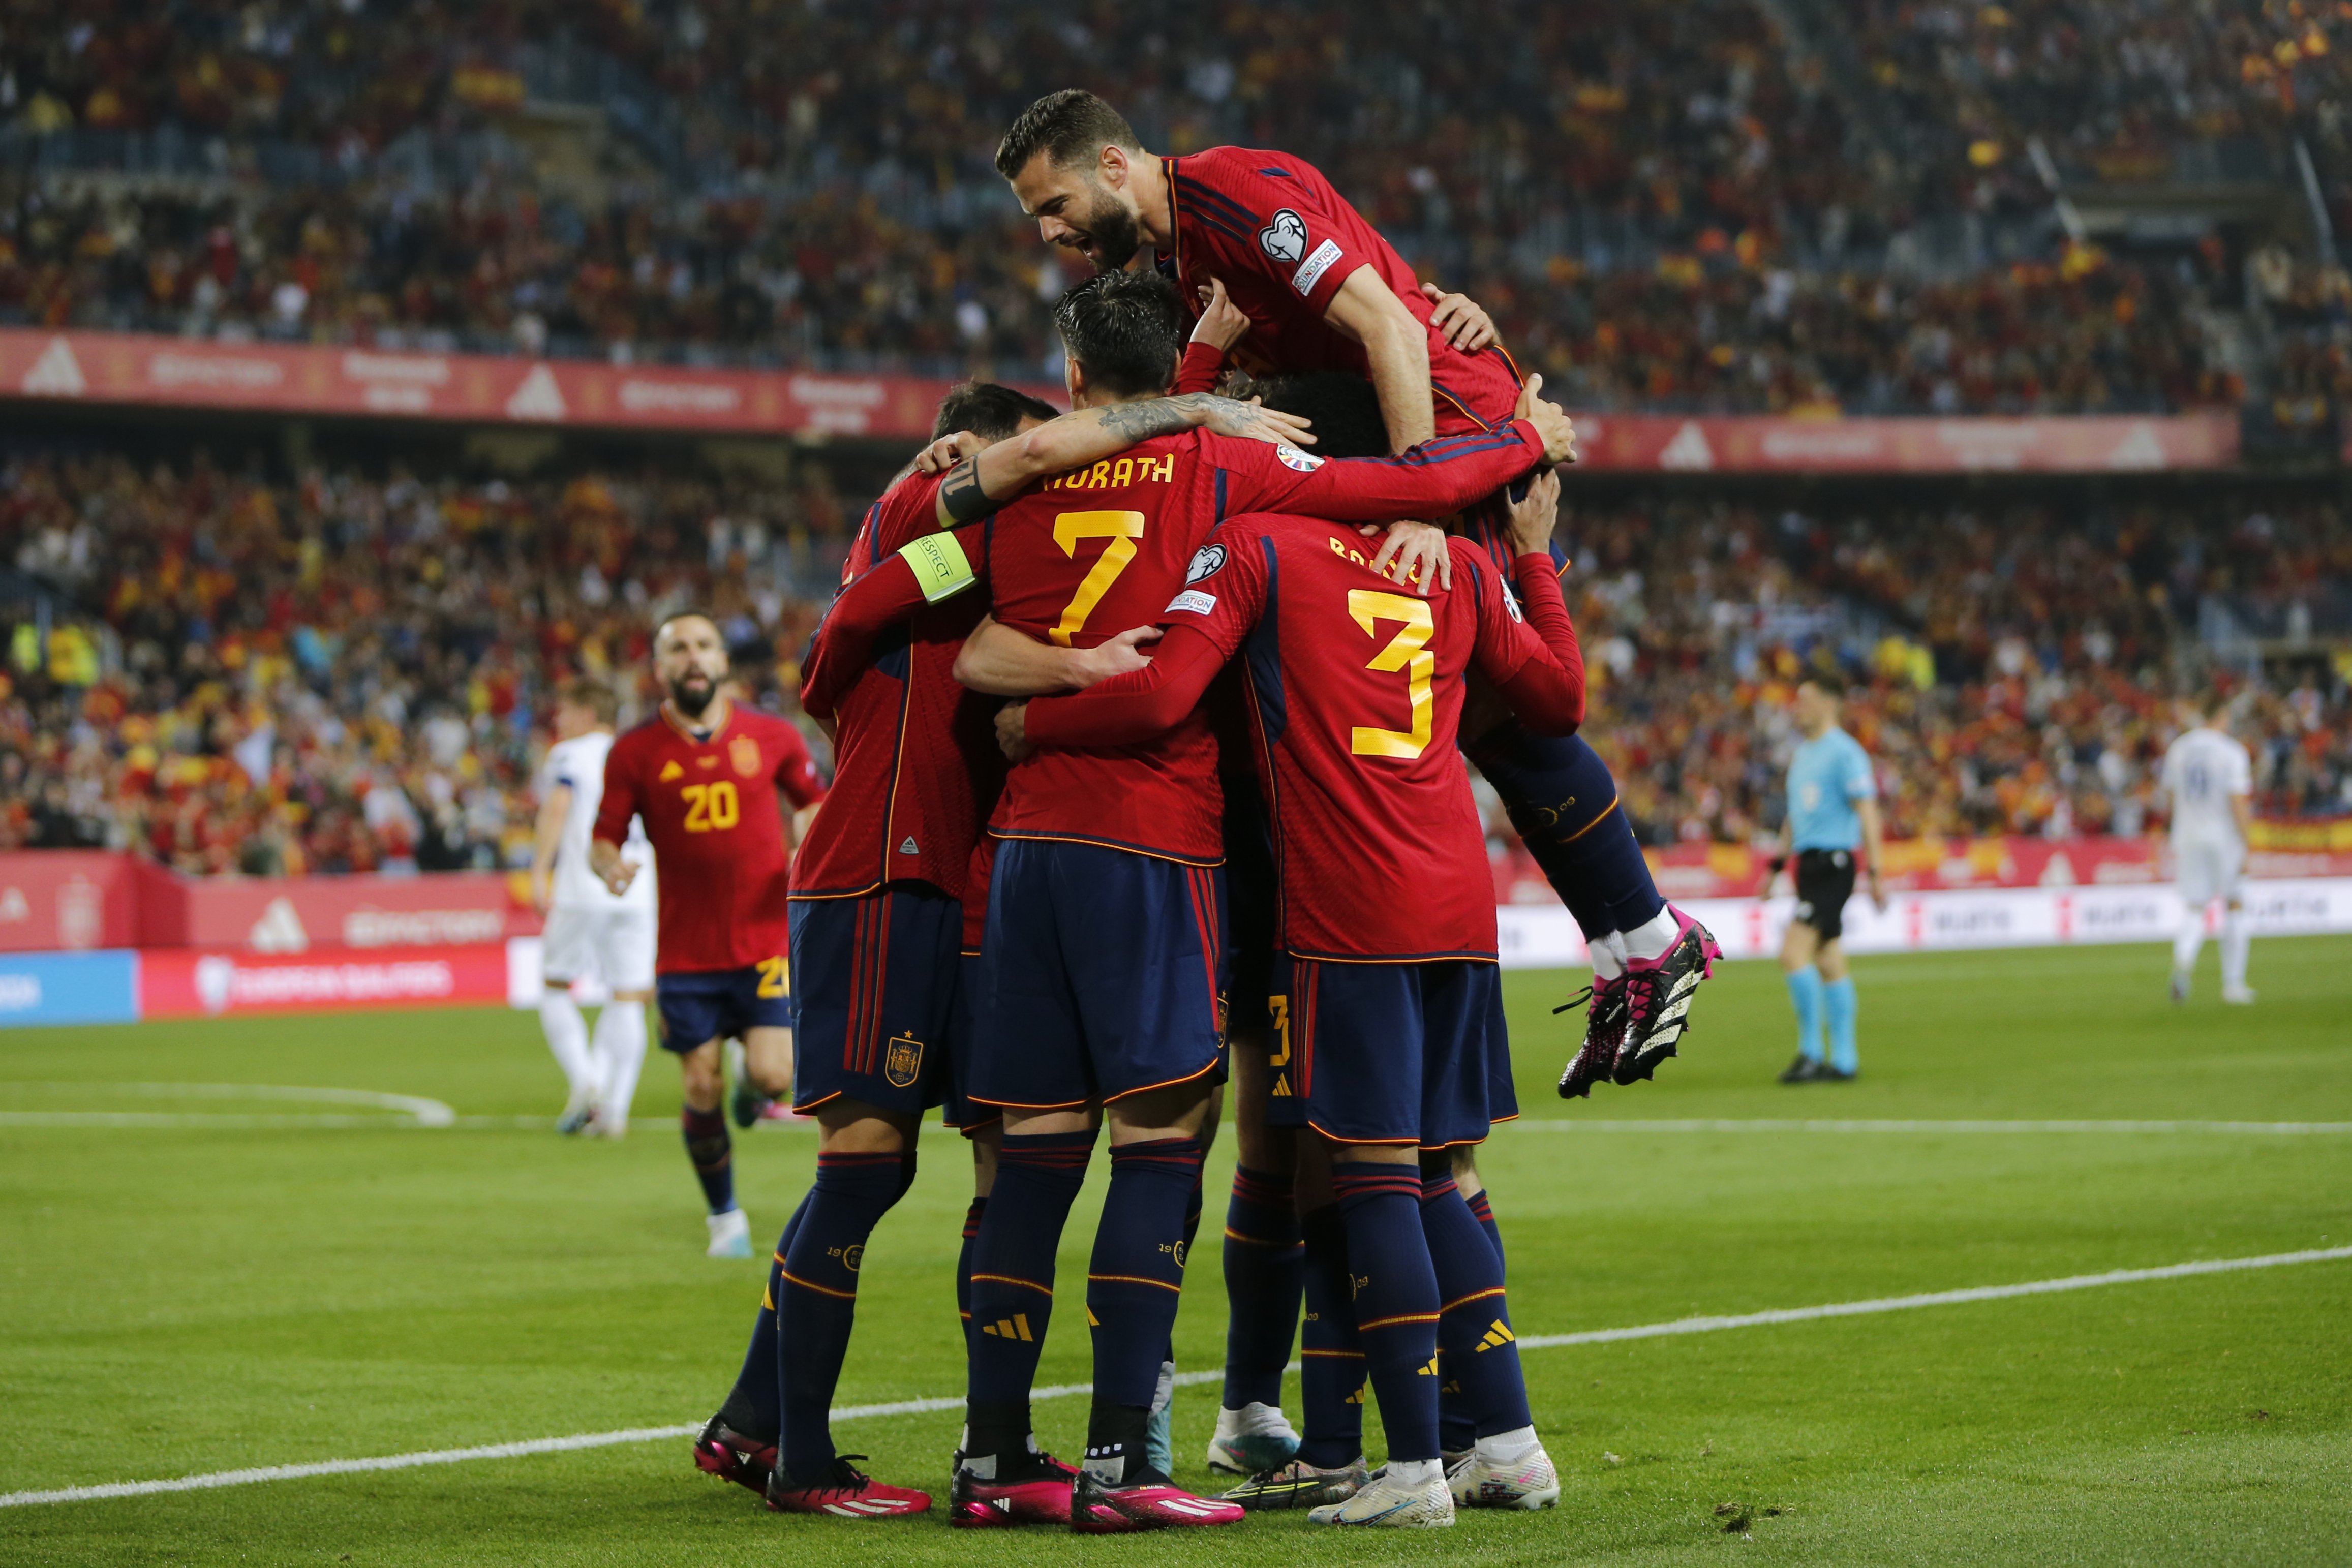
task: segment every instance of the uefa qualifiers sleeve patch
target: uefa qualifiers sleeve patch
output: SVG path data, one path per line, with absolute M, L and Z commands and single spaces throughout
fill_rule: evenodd
M 1189 589 L 1176 595 L 1162 613 L 1186 612 L 1202 615 L 1213 613 L 1217 602 L 1216 596 Z
M 927 602 L 935 603 L 970 588 L 977 580 L 963 548 L 950 532 L 940 532 L 917 538 L 897 552 L 913 571 Z

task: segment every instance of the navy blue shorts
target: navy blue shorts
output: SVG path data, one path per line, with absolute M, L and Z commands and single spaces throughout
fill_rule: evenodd
M 793 1021 L 789 970 L 784 956 L 781 955 L 739 969 L 657 974 L 656 992 L 664 1050 L 687 1054 L 715 1039 L 741 1038 L 750 1028 L 791 1028 Z
M 1493 1124 L 1517 1116 L 1496 964 L 1465 960 L 1392 964 L 1326 962 L 1295 957 L 1286 960 L 1286 987 L 1272 999 L 1276 1026 L 1268 1072 L 1268 1126 L 1310 1126 L 1340 1142 L 1412 1145 L 1430 1150 L 1483 1141 Z
M 1227 921 L 1225 1018 L 1227 1030 L 1264 1028 L 1268 1019 L 1267 998 L 1274 988 L 1274 972 L 1278 955 L 1276 945 L 1277 880 L 1270 831 L 1262 798 L 1254 781 L 1240 781 L 1227 785 L 1223 830 L 1226 851 Z
M 961 903 L 926 884 L 898 883 L 856 898 L 794 899 L 790 906 L 795 1040 L 794 1110 L 805 1113 L 843 1095 L 878 1108 L 914 1114 L 943 1102 L 949 1092 L 954 1035 L 961 1021 Z
M 971 1097 L 980 1103 L 1024 1110 L 1074 1107 L 1217 1073 L 1223 1069 L 1217 1003 L 1224 942 L 1223 868 L 1197 866 L 1079 841 L 1009 839 L 1001 841 L 991 882 L 989 914 L 977 987 Z
M 977 949 L 964 951 L 960 956 L 961 981 L 958 989 L 957 1025 L 951 1034 L 950 1088 L 942 1107 L 942 1124 L 961 1130 L 968 1138 L 1003 1119 L 1000 1107 L 979 1103 L 969 1098 L 975 1034 L 973 1003 L 981 984 L 981 961 Z

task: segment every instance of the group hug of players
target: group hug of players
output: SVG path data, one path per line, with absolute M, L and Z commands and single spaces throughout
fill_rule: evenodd
M 687 1067 L 686 1140 L 715 1213 L 733 1212 L 718 1041 L 744 1038 L 752 1073 L 821 1126 L 815 1181 L 782 1234 L 740 1377 L 695 1446 L 696 1463 L 785 1510 L 866 1520 L 928 1511 L 929 1495 L 865 1475 L 836 1452 L 827 1426 L 869 1233 L 913 1181 L 919 1121 L 934 1105 L 972 1145 L 976 1183 L 955 1283 L 969 1358 L 968 1409 L 947 1511 L 959 1527 L 1057 1524 L 1093 1533 L 1234 1523 L 1253 1509 L 1306 1507 L 1332 1525 L 1449 1525 L 1457 1506 L 1546 1507 L 1559 1484 L 1533 1428 L 1507 1305 L 1503 1249 L 1471 1151 L 1515 1113 L 1486 840 L 1462 757 L 1477 764 L 1587 936 L 1596 973 L 1586 1032 L 1560 1092 L 1647 1076 L 1674 1049 L 1714 944 L 1657 894 L 1601 762 L 1580 738 L 1584 672 L 1550 538 L 1572 427 L 1516 370 L 1475 305 L 1431 291 L 1313 168 L 1284 153 L 1231 149 L 1154 157 L 1100 99 L 1069 90 L 1038 100 L 1007 132 L 996 162 L 1044 235 L 1102 269 L 1057 304 L 1072 413 L 986 384 L 961 389 L 940 408 L 937 440 L 870 509 L 803 668 L 803 706 L 835 739 L 835 774 L 782 886 L 783 808 L 816 798 L 789 727 L 724 701 L 725 652 L 707 618 L 676 617 L 656 636 L 663 713 L 611 746 L 590 859 L 611 886 L 627 885 L 629 822 L 644 821 L 659 861 L 664 1037 Z M 1223 1237 L 1231 1325 L 1212 1468 L 1246 1478 L 1220 1499 L 1175 1487 L 1168 1436 L 1171 1331 L 1228 1076 L 1240 1154 Z M 1107 1122 L 1110 1175 L 1084 1296 L 1095 1365 L 1087 1452 L 1071 1467 L 1038 1448 L 1028 1412 L 1066 1218 Z M 1295 1329 L 1303 1360 L 1303 1432 L 1280 1407 Z M 1360 1431 L 1367 1385 L 1386 1430 L 1386 1464 L 1369 1467 Z

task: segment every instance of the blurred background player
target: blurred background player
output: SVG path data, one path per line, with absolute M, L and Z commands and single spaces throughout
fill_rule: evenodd
M 749 1220 L 735 1201 L 721 1041 L 740 1039 L 751 1083 L 770 1099 L 791 1092 L 793 1061 L 787 954 L 790 854 L 824 791 L 805 741 L 792 723 L 732 702 L 723 688 L 730 669 L 724 638 L 709 616 L 686 612 L 661 622 L 654 642 L 654 673 L 667 695 L 656 716 L 614 742 L 607 758 L 604 788 L 591 852 L 593 870 L 616 894 L 625 893 L 639 873 L 620 852 L 632 816 L 640 819 L 660 864 L 656 990 L 666 1049 L 678 1057 L 683 1078 L 683 1139 L 709 1207 L 709 1256 L 751 1258 Z
M 624 1135 L 647 1041 L 644 1005 L 654 994 L 655 876 L 641 824 L 632 820 L 620 859 L 638 868 L 625 890 L 614 894 L 590 866 L 592 838 L 603 797 L 605 762 L 614 740 L 615 699 L 608 686 L 577 678 L 562 687 L 552 724 L 557 739 L 547 755 L 530 875 L 534 904 L 545 917 L 542 968 L 546 987 L 539 1012 L 548 1043 L 571 1087 L 558 1132 Z M 571 989 L 575 982 L 593 976 L 610 991 L 591 1035 Z
M 1799 1055 L 1780 1077 L 1782 1082 L 1846 1082 L 1857 1076 L 1856 997 L 1842 942 L 1843 913 L 1854 889 L 1858 854 L 1872 900 L 1884 910 L 1881 822 L 1871 761 L 1859 742 L 1838 726 L 1841 701 L 1820 682 L 1805 681 L 1797 689 L 1793 712 L 1802 738 L 1789 763 L 1781 852 L 1775 859 L 1761 894 L 1769 900 L 1781 867 L 1794 855 L 1795 911 L 1784 936 L 1780 960 L 1799 1023 Z M 1822 1045 L 1824 1020 L 1828 1037 L 1827 1061 Z
M 2159 783 L 2171 806 L 2169 835 L 2177 885 L 2185 905 L 2175 944 L 2169 993 L 2175 1003 L 2187 1000 L 2210 904 L 2217 898 L 2227 900 L 2221 925 L 2222 1001 L 2231 1004 L 2252 1004 L 2257 995 L 2245 985 L 2252 937 L 2243 904 L 2242 873 L 2251 822 L 2252 766 L 2248 748 L 2228 732 L 2227 706 L 2212 697 L 2182 702 L 2179 714 L 2187 728 L 2169 744 L 2163 761 Z

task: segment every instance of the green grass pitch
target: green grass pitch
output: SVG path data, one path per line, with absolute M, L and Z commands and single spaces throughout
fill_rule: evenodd
M 1540 1429 L 1564 1479 L 1555 1511 L 1465 1517 L 1450 1533 L 1338 1533 L 1276 1514 L 1225 1531 L 1097 1542 L 1045 1531 L 969 1536 L 929 1518 L 866 1524 L 780 1518 L 690 1469 L 684 1440 L 166 1495 L 0 1509 L 0 1562 L 14 1563 L 598 1563 L 1471 1561 L 1480 1563 L 2352 1563 L 2352 1260 L 1684 1337 L 1533 1350 L 1525 1358 Z M 709 1414 L 734 1374 L 761 1267 L 704 1260 L 698 1207 L 674 1132 L 676 1074 L 655 1056 L 626 1144 L 580 1144 L 524 1128 L 0 1126 L 0 1493 L 692 1422 Z M 1502 1129 L 1482 1155 L 1508 1245 L 1512 1305 L 1521 1334 L 1564 1333 L 2352 1243 L 2352 1136 L 2204 1133 L 1644 1132 Z M 1772 966 L 1728 965 L 1701 996 L 1685 1053 L 1654 1082 L 1566 1107 L 1551 1094 L 1569 1020 L 1548 1016 L 1570 976 L 1507 977 L 1528 1119 L 1825 1117 L 2352 1121 L 2352 941 L 2258 943 L 2255 1009 L 2221 1009 L 2210 957 L 2191 1004 L 2169 1007 L 2156 946 L 1884 958 L 1859 963 L 1864 1077 L 1855 1085 L 1778 1087 L 1792 1031 Z M 110 1085 L 162 1082 L 331 1086 L 430 1096 L 479 1117 L 551 1114 L 560 1090 L 531 1016 L 488 1009 L 0 1033 L 0 1112 L 311 1109 L 122 1098 Z M 961 1392 L 950 1274 L 969 1182 L 959 1142 L 927 1133 L 920 1181 L 872 1241 L 845 1405 Z M 837 1437 L 889 1479 L 940 1487 L 958 1418 L 946 1413 L 845 1422 Z M 782 1129 L 739 1142 L 739 1186 L 758 1233 L 772 1234 L 808 1179 L 814 1135 Z M 1062 1251 L 1065 1300 L 1044 1358 L 1045 1382 L 1083 1381 L 1087 1341 L 1074 1301 L 1105 1165 L 1099 1158 Z M 1216 1365 L 1225 1316 L 1215 1246 L 1202 1245 L 1177 1331 L 1182 1365 Z M 1216 1394 L 1204 1385 L 1179 1398 L 1180 1479 L 1195 1484 Z M 1080 1445 L 1084 1400 L 1040 1404 L 1040 1436 L 1066 1454 Z M 1213 1228 L 1231 1139 L 1212 1158 Z

